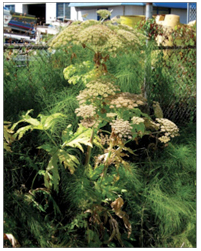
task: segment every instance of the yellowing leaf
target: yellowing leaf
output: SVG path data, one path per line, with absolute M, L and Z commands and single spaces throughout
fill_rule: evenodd
M 57 161 L 58 163 L 58 158 L 56 154 L 52 156 L 50 160 L 46 169 L 46 173 L 49 173 L 47 176 L 47 174 L 45 175 L 45 179 L 46 183 L 44 184 L 47 184 L 48 180 L 49 177 L 51 181 L 51 184 L 56 192 L 57 190 L 58 192 L 58 187 L 60 178 L 58 170 Z M 48 185 L 47 189 L 49 187 L 49 183 Z M 50 174 L 51 172 L 51 176 Z
M 14 130 L 13 132 L 10 128 L 9 130 L 10 122 L 8 122 L 4 121 L 4 129 L 3 127 L 4 131 L 3 129 L 4 139 L 4 149 L 10 152 L 12 152 L 11 149 L 10 144 L 11 146 L 11 144 L 15 139 L 14 135 L 13 137 Z
M 30 125 L 29 125 L 19 128 L 15 134 L 16 137 L 18 137 L 19 141 L 27 131 L 32 129 L 33 127 Z
M 65 168 L 68 168 L 72 175 L 75 171 L 75 167 L 76 168 L 78 164 L 80 164 L 78 160 L 75 156 L 68 153 L 64 150 L 61 150 L 61 148 L 58 152 L 58 157 L 60 162 L 63 163 Z

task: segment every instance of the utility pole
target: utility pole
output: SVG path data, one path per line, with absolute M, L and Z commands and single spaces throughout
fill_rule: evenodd
M 149 90 L 151 75 L 151 53 L 149 44 L 149 40 L 147 38 L 146 43 L 146 49 L 145 54 L 146 52 L 145 59 L 145 71 L 144 88 L 144 97 L 148 99 L 148 104 L 149 102 Z M 146 3 L 146 20 L 150 19 L 152 18 L 153 8 L 153 4 L 151 3 Z M 148 37 L 148 34 L 147 35 Z
M 153 4 L 151 3 L 146 3 L 146 20 L 151 19 L 152 18 L 153 8 Z

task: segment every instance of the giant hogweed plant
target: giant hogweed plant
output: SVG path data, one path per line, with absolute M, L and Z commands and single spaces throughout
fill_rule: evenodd
M 50 156 L 49 162 L 46 169 L 38 172 L 44 176 L 44 185 L 49 190 L 59 191 L 59 183 L 60 179 L 59 168 L 59 163 L 69 170 L 72 175 L 76 175 L 76 167 L 81 169 L 84 164 L 84 172 L 90 184 L 91 191 L 93 191 L 82 208 L 82 212 L 76 219 L 79 223 L 81 228 L 85 228 L 88 246 L 94 246 L 109 245 L 112 241 L 116 240 L 120 246 L 125 246 L 121 236 L 120 225 L 123 223 L 127 233 L 127 238 L 130 238 L 132 231 L 132 227 L 127 213 L 121 209 L 124 203 L 123 194 L 126 190 L 119 189 L 117 184 L 120 177 L 119 168 L 123 166 L 129 173 L 132 169 L 132 166 L 128 160 L 131 155 L 135 157 L 135 149 L 131 149 L 127 144 L 134 142 L 136 146 L 144 136 L 148 136 L 154 140 L 154 149 L 161 146 L 166 146 L 172 137 L 177 136 L 179 129 L 173 122 L 164 118 L 159 103 L 154 103 L 155 116 L 151 117 L 146 111 L 147 103 L 146 99 L 140 94 L 133 94 L 126 92 L 121 92 L 120 88 L 115 84 L 115 79 L 108 71 L 105 63 L 111 56 L 115 56 L 119 53 L 134 49 L 140 45 L 140 41 L 135 31 L 131 27 L 120 25 L 117 26 L 108 21 L 104 23 L 102 18 L 100 22 L 92 20 L 72 25 L 60 33 L 52 42 L 50 46 L 53 47 L 63 46 L 70 50 L 73 48 L 72 44 L 81 44 L 84 49 L 88 49 L 94 51 L 94 67 L 90 64 L 83 62 L 83 66 L 78 65 L 68 66 L 64 71 L 64 75 L 67 79 L 71 78 L 70 83 L 76 84 L 77 82 L 73 75 L 69 75 L 71 70 L 75 73 L 86 67 L 90 68 L 90 74 L 86 74 L 82 76 L 86 85 L 85 89 L 81 91 L 77 98 L 80 106 L 74 111 L 80 119 L 80 123 L 76 132 L 71 131 L 71 125 L 67 125 L 59 140 L 52 137 L 51 133 L 56 121 L 64 115 L 59 113 L 48 116 L 40 115 L 36 119 L 31 117 L 29 111 L 24 115 L 22 119 L 13 125 L 12 130 L 19 126 L 21 122 L 29 124 L 17 129 L 15 137 L 19 139 L 29 130 L 42 130 L 47 136 L 49 140 L 39 147 L 47 152 Z M 95 144 L 100 148 L 101 153 L 95 156 L 92 151 Z M 85 162 L 80 164 L 79 156 L 80 152 L 85 155 Z M 115 174 L 110 172 L 115 168 Z

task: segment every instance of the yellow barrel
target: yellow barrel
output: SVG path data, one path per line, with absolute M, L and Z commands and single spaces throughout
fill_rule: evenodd
M 173 30 L 177 25 L 181 25 L 180 20 L 180 16 L 172 14 L 169 14 L 161 16 L 160 15 L 156 17 L 156 23 L 162 25 L 164 29 L 165 30 L 169 33 L 168 36 L 169 40 L 165 40 L 164 42 L 164 37 L 162 36 L 157 36 L 156 40 L 158 44 L 158 45 L 163 44 L 165 46 L 173 46 L 173 42 L 171 34 Z M 181 43 L 181 39 L 177 39 L 179 40 L 177 42 L 179 46 Z
M 140 21 L 145 20 L 145 16 L 143 15 L 127 15 L 125 16 L 120 16 L 121 24 L 127 25 L 133 27 Z
M 180 16 L 172 14 L 169 14 L 165 15 L 165 17 L 163 25 L 168 27 L 173 28 L 177 25 L 180 24 Z

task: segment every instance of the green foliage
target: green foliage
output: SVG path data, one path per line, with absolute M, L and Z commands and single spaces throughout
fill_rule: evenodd
M 64 74 L 64 78 L 71 84 L 76 84 L 80 81 L 82 81 L 85 85 L 93 78 L 94 74 L 94 65 L 89 61 L 85 61 L 81 64 L 77 64 L 71 65 L 65 68 L 63 72 Z
M 57 163 L 59 162 L 64 164 L 64 167 L 69 169 L 72 174 L 74 173 L 75 169 L 80 163 L 76 156 L 70 154 L 69 148 L 77 148 L 83 152 L 84 152 L 83 148 L 81 144 L 83 144 L 92 147 L 91 143 L 88 140 L 91 133 L 91 129 L 87 129 L 81 126 L 77 130 L 73 135 L 71 128 L 69 124 L 63 133 L 61 145 L 57 144 L 54 139 L 48 131 L 50 132 L 55 123 L 55 121 L 64 116 L 63 114 L 59 113 L 54 114 L 47 116 L 40 114 L 38 116 L 40 120 L 32 118 L 29 114 L 31 110 L 21 117 L 23 118 L 16 123 L 12 125 L 12 131 L 19 125 L 17 124 L 24 122 L 30 124 L 20 128 L 16 131 L 15 136 L 19 141 L 28 130 L 40 130 L 44 132 L 48 137 L 51 143 L 52 144 L 45 144 L 41 146 L 38 146 L 38 149 L 42 149 L 46 151 L 51 156 L 49 162 L 47 166 L 46 171 L 40 172 L 44 177 L 44 184 L 47 189 L 52 188 L 58 192 L 58 188 L 60 177 Z
M 5 126 L 5 139 L 7 143 L 12 144 L 5 153 L 6 158 L 5 171 L 6 180 L 5 185 L 5 219 L 6 231 L 11 232 L 23 247 L 182 247 L 195 247 L 196 217 L 196 165 L 195 128 L 192 127 L 185 131 L 181 128 L 179 137 L 177 125 L 165 118 L 159 103 L 153 101 L 154 114 L 149 114 L 147 100 L 140 94 L 143 83 L 143 77 L 134 78 L 140 72 L 144 77 L 145 55 L 139 46 L 144 43 L 144 37 L 140 40 L 136 31 L 124 25 L 113 26 L 111 22 L 102 22 L 105 17 L 100 21 L 87 21 L 80 24 L 75 23 L 64 30 L 52 41 L 51 46 L 57 48 L 57 52 L 40 58 L 46 63 L 42 75 L 47 76 L 47 88 L 38 88 L 34 94 L 40 105 L 36 106 L 37 118 L 30 116 L 30 109 L 9 129 L 9 124 Z M 34 67 L 30 74 L 36 83 L 40 83 L 40 77 L 34 75 L 39 70 L 32 61 Z M 47 75 L 51 68 L 60 81 L 58 85 L 52 82 L 51 75 Z M 168 73 L 165 63 L 155 68 L 167 77 Z M 14 133 L 15 141 L 9 135 Z M 60 58 L 58 53 L 66 55 Z M 166 62 L 163 56 L 157 56 Z M 100 15 L 109 14 L 101 11 Z
M 144 20 L 140 22 L 136 25 L 136 28 L 139 30 L 150 39 L 155 40 L 158 35 L 162 35 L 163 34 L 163 30 L 162 25 L 157 24 L 154 18 L 152 18 L 150 19 Z
M 11 146 L 10 148 L 12 142 L 15 140 L 12 134 L 15 132 L 9 128 L 11 124 L 10 122 L 4 121 L 4 126 L 3 130 L 4 129 L 3 133 L 4 135 L 4 149 L 10 152 L 12 152 L 11 150 Z
M 150 100 L 154 100 L 159 102 L 161 106 L 164 111 L 166 116 L 173 119 L 184 120 L 184 116 L 187 121 L 193 120 L 195 115 L 196 103 L 196 49 L 177 49 L 175 50 L 168 50 L 167 52 L 163 51 L 153 54 L 153 68 L 149 87 L 150 93 L 149 91 Z M 173 110 L 173 106 L 178 108 Z M 166 89 L 165 93 L 163 90 Z

